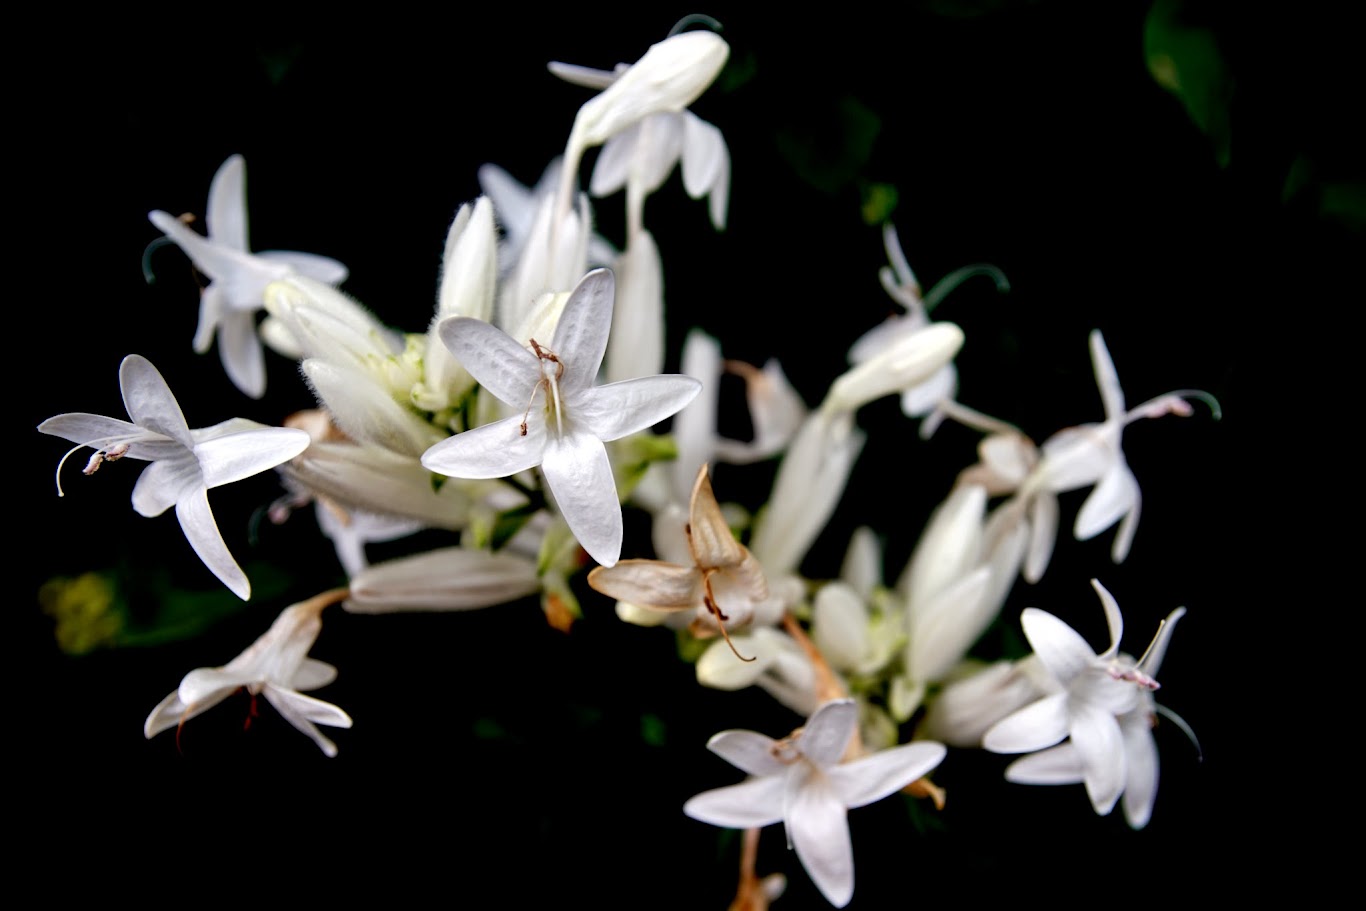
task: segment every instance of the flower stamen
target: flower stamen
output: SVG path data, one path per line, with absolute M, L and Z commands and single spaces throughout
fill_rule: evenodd
M 555 363 L 556 367 L 553 378 L 548 375 L 542 365 L 542 375 L 533 388 L 523 420 L 519 426 L 521 436 L 527 436 L 529 416 L 536 394 L 544 384 L 548 388 L 547 399 L 553 399 L 552 406 L 555 410 L 557 429 L 562 433 L 560 422 L 561 405 L 558 386 L 558 381 L 563 375 L 565 367 L 554 352 L 538 343 L 535 339 L 529 339 L 530 345 L 539 360 Z

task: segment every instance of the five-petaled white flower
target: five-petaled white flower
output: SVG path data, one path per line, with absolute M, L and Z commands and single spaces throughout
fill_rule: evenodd
M 175 398 L 160 372 L 140 355 L 128 355 L 120 366 L 120 381 L 124 402 L 132 422 L 86 413 L 68 413 L 48 419 L 37 428 L 40 432 L 69 440 L 78 445 L 65 455 L 58 467 L 58 491 L 61 495 L 60 471 L 67 458 L 82 447 L 96 450 L 83 472 L 92 475 L 103 462 L 129 458 L 152 462 L 139 477 L 132 494 L 133 507 L 141 516 L 156 517 L 173 505 L 186 538 L 208 568 L 241 599 L 250 599 L 250 585 L 220 535 L 206 496 L 209 489 L 249 477 L 293 459 L 309 445 L 309 434 L 301 429 L 267 427 L 239 417 L 208 428 L 190 430 Z
M 420 461 L 430 470 L 456 478 L 483 479 L 505 477 L 540 465 L 550 490 L 571 531 L 590 556 L 603 565 L 613 566 L 619 558 L 623 533 L 621 508 L 604 443 L 643 430 L 670 416 L 690 402 L 702 388 L 698 380 L 682 375 L 655 375 L 600 386 L 594 385 L 606 348 L 613 308 L 614 281 L 611 271 L 600 269 L 587 274 L 571 293 L 548 346 L 531 339 L 530 350 L 491 324 L 467 317 L 449 317 L 438 326 L 441 338 L 457 359 L 486 390 L 521 413 L 450 437 L 427 450 Z
M 165 211 L 151 211 L 148 219 L 191 258 L 196 268 L 210 279 L 201 296 L 200 317 L 194 340 L 195 351 L 205 354 L 217 333 L 221 361 L 231 381 L 246 395 L 258 399 L 264 394 L 266 378 L 262 346 L 255 327 L 255 312 L 263 307 L 264 287 L 295 272 L 329 284 L 340 284 L 349 274 L 345 265 L 326 257 L 294 251 L 263 251 L 256 254 L 249 253 L 245 196 L 245 163 L 241 155 L 232 155 L 219 169 L 212 180 L 206 215 L 208 237 L 204 237 Z
M 1077 632 L 1053 615 L 1031 607 L 1023 611 L 1021 623 L 1034 652 L 1062 689 L 1005 717 L 986 732 L 982 746 L 1000 753 L 1033 753 L 1011 764 L 1005 775 L 1011 781 L 1033 784 L 1084 783 L 1096 813 L 1106 815 L 1124 793 L 1126 816 L 1135 829 L 1148 821 L 1157 787 L 1157 753 L 1149 730 L 1154 709 L 1150 693 L 1160 686 L 1154 678 L 1175 624 L 1185 612 L 1181 607 L 1164 621 L 1143 657 L 1137 662 L 1118 652 L 1124 624 L 1116 600 L 1098 581 L 1091 581 L 1104 606 L 1111 638 L 1109 649 L 1097 656 Z M 1068 742 L 1054 747 L 1066 736 Z
M 815 884 L 832 904 L 842 908 L 851 900 L 854 886 L 853 856 L 846 811 L 878 801 L 925 775 L 941 762 L 947 750 L 940 743 L 920 742 L 906 744 L 846 762 L 840 762 L 857 728 L 856 702 L 846 699 L 823 703 L 802 728 L 780 741 L 745 729 L 725 731 L 712 737 L 707 747 L 753 777 L 744 783 L 701 793 L 685 803 L 684 812 L 691 817 L 710 824 L 735 828 L 763 827 L 783 820 L 789 841 Z
M 266 633 L 226 666 L 194 669 L 149 715 L 143 729 L 148 739 L 163 731 L 179 725 L 223 701 L 244 686 L 252 697 L 262 695 L 297 729 L 311 738 L 329 758 L 338 754 L 336 745 L 319 731 L 316 725 L 350 728 L 353 720 L 338 706 L 301 694 L 330 684 L 338 674 L 334 666 L 306 656 L 321 631 L 321 610 L 347 596 L 348 590 L 340 588 L 286 608 Z

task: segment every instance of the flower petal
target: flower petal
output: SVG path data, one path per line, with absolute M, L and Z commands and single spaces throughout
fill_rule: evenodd
M 1030 754 L 1012 762 L 1005 771 L 1007 781 L 1023 784 L 1044 785 L 1078 784 L 1084 780 L 1084 772 L 1081 758 L 1072 742 L 1068 742 Z
M 794 784 L 789 795 L 789 805 L 785 820 L 790 841 L 804 867 L 824 896 L 836 907 L 844 907 L 851 900 L 854 886 L 853 854 L 847 820 L 847 811 L 830 782 L 822 772 L 813 769 L 806 776 L 794 777 Z
M 947 752 L 945 745 L 924 741 L 905 744 L 881 751 L 829 769 L 828 775 L 842 802 L 850 809 L 867 805 L 886 797 L 927 774 L 942 762 Z
M 243 156 L 236 154 L 229 157 L 219 168 L 211 182 L 206 214 L 207 229 L 212 240 L 229 248 L 245 252 L 249 251 L 245 199 L 245 164 Z
M 256 331 L 255 316 L 250 312 L 240 311 L 222 314 L 217 326 L 220 359 L 231 382 L 244 394 L 254 399 L 259 399 L 265 394 L 266 376 L 263 348 Z M 210 294 L 207 288 L 203 297 L 208 298 Z
M 824 702 L 805 724 L 797 746 L 807 758 L 821 767 L 832 766 L 840 761 L 857 727 L 858 712 L 856 703 L 851 698 Z
M 546 451 L 546 429 L 543 421 L 527 421 L 527 435 L 521 435 L 522 417 L 514 416 L 457 434 L 430 447 L 421 457 L 421 464 L 431 471 L 454 478 L 485 479 L 506 477 L 534 467 L 541 463 Z
M 207 499 L 207 488 L 202 486 L 183 492 L 176 502 L 176 513 L 188 541 L 204 563 L 227 587 L 244 600 L 250 600 L 250 585 L 248 579 L 233 558 L 219 532 Z
M 267 685 L 263 691 L 265 698 L 298 730 L 310 737 L 330 759 L 339 753 L 335 743 L 319 731 L 314 722 L 337 727 L 350 728 L 352 720 L 338 707 L 295 692 Z
M 210 489 L 246 478 L 280 465 L 303 452 L 310 443 L 309 433 L 301 429 L 277 427 L 239 432 L 203 441 L 194 447 L 194 454 L 198 461 L 206 488 Z
M 1123 797 L 1123 810 L 1128 824 L 1135 829 L 1142 829 L 1150 820 L 1159 781 L 1159 757 L 1149 725 L 1148 713 L 1144 711 L 1122 719 L 1120 724 L 1126 765 L 1126 773 Z
M 177 503 L 186 490 L 202 486 L 203 479 L 197 462 L 182 450 L 180 458 L 164 459 L 154 462 L 145 469 L 139 477 L 132 492 L 132 505 L 138 514 L 149 518 L 158 516 Z
M 468 317 L 452 317 L 441 321 L 437 329 L 440 337 L 459 363 L 483 386 L 497 398 L 515 408 L 526 408 L 541 377 L 539 360 L 535 354 L 519 344 L 503 331 L 488 323 Z
M 178 441 L 187 448 L 193 447 L 193 443 L 186 420 L 174 396 L 160 373 L 147 359 L 137 355 L 126 356 L 120 366 L 120 383 L 125 405 L 133 422 L 143 428 Z
M 608 442 L 648 428 L 673 415 L 693 400 L 702 389 L 702 384 L 694 378 L 680 375 L 655 375 L 599 386 L 579 395 L 572 403 L 574 419 L 580 421 L 600 440 Z
M 605 566 L 614 566 L 620 555 L 623 532 L 623 519 L 610 463 L 602 441 L 590 433 L 572 430 L 563 437 L 547 436 L 541 468 L 558 507 L 575 537 L 592 558 Z
M 1093 330 L 1089 337 L 1089 342 L 1096 381 L 1101 395 L 1107 420 L 1123 421 L 1126 413 L 1124 397 L 1115 368 L 1100 330 Z
M 1069 707 L 1071 742 L 1075 745 L 1083 766 L 1086 789 L 1097 814 L 1106 815 L 1112 810 L 1125 786 L 1126 776 L 1125 752 L 1118 722 L 1113 714 L 1100 706 L 1074 700 Z
M 1097 656 L 1083 638 L 1065 623 L 1050 613 L 1031 607 L 1024 610 L 1021 616 L 1021 624 L 1033 650 L 1048 669 L 1061 682 L 1066 684 L 1096 663 Z
M 774 775 L 752 779 L 740 784 L 707 791 L 693 797 L 684 804 L 683 812 L 691 818 L 714 825 L 732 828 L 749 828 L 770 825 L 783 819 L 783 796 L 786 775 Z
M 1078 541 L 1088 540 L 1110 527 L 1135 509 L 1138 504 L 1139 490 L 1137 482 L 1122 455 L 1109 465 L 1084 503 L 1078 514 L 1074 527 L 1074 535 Z M 1127 544 L 1123 551 L 1127 553 Z M 1128 537 L 1132 537 L 1131 530 Z
M 608 597 L 657 610 L 691 609 L 701 605 L 703 594 L 701 586 L 702 574 L 696 567 L 678 565 L 657 560 L 634 559 L 621 561 L 610 567 L 599 566 L 589 573 L 588 582 L 591 587 Z
M 611 271 L 598 268 L 584 276 L 574 288 L 561 316 L 551 346 L 565 367 L 560 383 L 568 394 L 587 389 L 594 384 L 605 353 L 612 324 L 615 279 Z
M 1013 753 L 1032 752 L 1054 745 L 1068 735 L 1069 725 L 1066 693 L 1057 693 L 1038 700 L 1006 717 L 987 730 L 983 737 L 982 744 L 984 748 L 997 753 Z
M 707 748 L 748 774 L 758 776 L 778 775 L 786 771 L 786 766 L 774 756 L 776 741 L 772 738 L 756 732 L 744 730 L 728 730 L 715 735 L 708 741 Z

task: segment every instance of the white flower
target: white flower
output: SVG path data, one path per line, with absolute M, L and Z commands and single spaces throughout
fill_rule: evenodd
M 1103 401 L 1106 419 L 1103 423 L 1078 426 L 1061 431 L 1042 444 L 1042 459 L 1026 489 L 1041 487 L 1055 494 L 1094 484 L 1075 521 L 1074 534 L 1078 541 L 1088 540 L 1118 522 L 1119 527 L 1112 551 L 1114 562 L 1122 562 L 1128 554 L 1140 515 L 1141 497 L 1137 481 L 1128 466 L 1121 447 L 1122 430 L 1135 420 L 1173 414 L 1185 417 L 1193 412 L 1186 398 L 1200 398 L 1210 406 L 1217 420 L 1220 414 L 1216 400 L 1199 390 L 1182 390 L 1161 395 L 1128 411 L 1115 369 L 1099 329 L 1089 335 L 1096 380 Z
M 321 610 L 345 596 L 344 589 L 323 594 L 286 608 L 263 636 L 225 666 L 195 669 L 185 676 L 179 686 L 154 709 L 145 722 L 144 734 L 149 739 L 162 731 L 175 727 L 211 708 L 244 686 L 252 696 L 263 695 L 294 727 L 309 736 L 331 758 L 338 752 L 334 743 L 320 732 L 315 725 L 350 728 L 353 720 L 338 707 L 301 693 L 330 684 L 337 676 L 336 667 L 306 656 L 321 630 Z
M 1084 783 L 1096 813 L 1109 814 L 1122 793 L 1133 789 L 1131 822 L 1146 823 L 1156 788 L 1156 752 L 1149 734 L 1127 730 L 1134 720 L 1151 721 L 1151 699 L 1143 696 L 1159 686 L 1152 676 L 1161 660 L 1174 623 L 1185 611 L 1177 610 L 1165 621 L 1144 657 L 1138 663 L 1118 653 L 1123 624 L 1117 602 L 1098 581 L 1091 581 L 1104 606 L 1111 637 L 1109 649 L 1097 656 L 1081 636 L 1057 617 L 1032 607 L 1022 613 L 1021 624 L 1036 655 L 1062 689 L 1036 701 L 992 726 L 983 737 L 983 747 L 1000 753 L 1036 753 L 1017 761 L 1007 771 L 1007 779 L 1024 783 Z M 1071 738 L 1061 748 L 1047 749 L 1065 738 Z
M 347 268 L 337 261 L 317 255 L 287 251 L 264 251 L 254 255 L 249 252 L 245 200 L 245 162 L 239 154 L 226 160 L 212 179 L 206 215 L 208 238 L 196 233 L 180 220 L 161 210 L 149 213 L 150 221 L 189 256 L 197 269 L 211 280 L 202 291 L 199 322 L 193 344 L 196 352 L 205 353 L 217 332 L 220 357 L 230 380 L 244 393 L 256 399 L 264 394 L 266 380 L 262 346 L 256 332 L 254 313 L 263 307 L 263 291 L 270 282 L 297 273 L 331 284 L 339 284 L 347 278 Z
M 870 804 L 897 791 L 928 773 L 942 761 L 947 750 L 939 743 L 925 742 L 907 744 L 840 764 L 857 726 L 857 707 L 853 700 L 837 700 L 821 705 L 802 728 L 780 741 L 745 729 L 725 731 L 712 737 L 707 747 L 753 777 L 744 783 L 701 793 L 685 803 L 684 812 L 691 817 L 710 824 L 735 828 L 763 827 L 783 820 L 790 843 L 815 884 L 832 904 L 842 908 L 851 900 L 854 887 L 853 857 L 846 810 Z
M 37 430 L 79 444 L 65 455 L 58 467 L 58 490 L 61 495 L 60 470 L 67 457 L 82 447 L 96 450 L 84 472 L 92 475 L 102 463 L 127 457 L 151 462 L 138 479 L 132 494 L 133 508 L 141 515 L 154 518 L 173 505 L 186 537 L 205 565 L 241 599 L 250 599 L 250 584 L 223 542 L 208 503 L 207 490 L 249 477 L 292 459 L 309 446 L 309 433 L 300 429 L 270 428 L 239 417 L 205 429 L 191 430 L 163 377 L 149 361 L 139 355 L 128 355 L 119 367 L 123 401 L 133 423 L 88 413 L 63 414 L 44 421 Z
M 460 363 L 495 397 L 522 413 L 456 435 L 431 447 L 422 457 L 424 467 L 451 477 L 483 479 L 504 477 L 539 466 L 571 531 L 588 553 L 602 565 L 614 566 L 620 554 L 623 530 L 620 505 L 604 443 L 644 429 L 674 414 L 696 396 L 702 384 L 687 376 L 659 375 L 600 386 L 594 385 L 607 343 L 613 300 L 613 277 L 607 270 L 596 270 L 583 278 L 567 301 L 549 346 L 533 342 L 531 351 L 489 323 L 464 317 L 449 318 L 440 325 L 440 335 Z

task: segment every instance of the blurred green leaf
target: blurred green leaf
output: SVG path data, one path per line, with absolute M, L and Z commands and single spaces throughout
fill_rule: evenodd
M 1192 121 L 1212 142 L 1217 162 L 1222 168 L 1229 164 L 1231 147 L 1230 104 L 1233 92 L 1233 81 L 1213 31 L 1188 21 L 1189 5 L 1181 0 L 1157 0 L 1146 18 L 1144 28 L 1144 54 L 1149 71 L 1157 83 L 1180 99 Z

